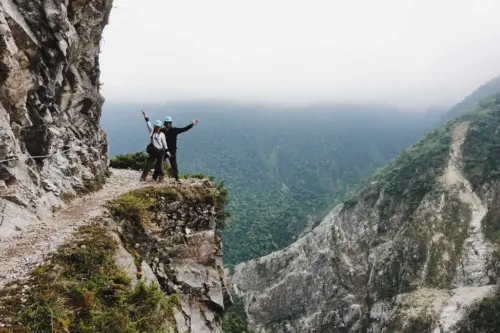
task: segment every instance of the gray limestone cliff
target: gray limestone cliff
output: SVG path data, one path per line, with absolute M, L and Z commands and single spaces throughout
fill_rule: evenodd
M 111 206 L 111 211 L 117 224 L 115 231 L 126 246 L 125 257 L 130 257 L 125 262 L 125 268 L 129 263 L 133 274 L 154 281 L 166 295 L 178 294 L 180 303 L 174 314 L 176 332 L 211 333 L 222 333 L 220 324 L 226 308 L 232 304 L 229 283 L 226 277 L 222 260 L 222 239 L 215 229 L 221 221 L 226 198 L 209 179 L 192 180 L 190 184 L 177 185 L 173 182 L 166 187 L 142 189 L 131 193 L 136 197 L 147 202 L 148 209 L 142 213 L 136 212 L 134 206 L 129 204 L 130 199 L 126 197 L 118 200 Z
M 500 193 L 500 137 L 500 94 L 481 103 L 481 109 L 449 123 L 406 150 L 389 165 L 378 171 L 358 194 L 332 210 L 315 229 L 287 248 L 237 266 L 231 280 L 234 289 L 243 296 L 251 328 L 258 333 L 386 332 L 433 332 L 497 332 L 500 324 L 497 314 L 500 307 L 500 299 L 497 285 L 500 280 L 499 261 L 500 210 L 498 200 Z
M 48 214 L 51 206 L 57 205 L 67 199 L 100 187 L 108 172 L 107 138 L 99 125 L 103 99 L 99 91 L 100 83 L 99 57 L 101 34 L 108 20 L 113 0 L 0 0 L 0 210 L 5 218 L 0 230 L 3 236 Z
M 222 316 L 232 301 L 222 261 L 222 240 L 216 229 L 224 220 L 225 192 L 208 179 L 185 179 L 180 184 L 172 180 L 160 185 L 143 185 L 132 191 L 124 193 L 107 202 L 105 210 L 84 217 L 87 221 L 74 229 L 70 237 L 28 274 L 9 281 L 0 291 L 0 332 L 128 332 L 221 333 Z M 74 208 L 62 212 L 61 216 L 67 216 L 75 213 Z M 134 179 L 138 183 L 139 172 L 128 171 Z M 22 248 L 13 248 L 11 254 L 15 257 Z M 126 178 L 126 174 L 122 171 L 119 176 Z M 97 209 L 88 205 L 85 210 Z M 82 217 L 73 216 L 75 222 Z

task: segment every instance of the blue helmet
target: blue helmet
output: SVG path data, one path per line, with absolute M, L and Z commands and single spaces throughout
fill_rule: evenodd
M 160 120 L 156 120 L 154 124 L 155 127 L 162 127 L 163 124 L 162 123 Z
M 164 122 L 172 122 L 172 117 L 168 116 L 167 115 L 164 119 Z

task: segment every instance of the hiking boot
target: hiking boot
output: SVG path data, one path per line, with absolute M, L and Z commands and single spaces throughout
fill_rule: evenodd
M 142 182 L 146 181 L 146 177 L 142 176 L 140 178 L 141 183 Z
M 158 182 L 163 182 L 164 178 L 165 177 L 160 176 L 162 177 L 159 177 Z

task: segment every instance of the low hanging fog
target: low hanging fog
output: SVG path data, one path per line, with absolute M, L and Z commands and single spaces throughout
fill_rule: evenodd
M 336 0 L 312 1 L 269 0 L 241 1 L 228 0 L 196 1 L 149 0 L 145 1 L 116 0 L 109 26 L 105 28 L 101 58 L 103 93 L 108 101 L 161 103 L 172 101 L 213 99 L 218 100 L 289 105 L 320 103 L 375 103 L 390 104 L 418 109 L 434 105 L 451 105 L 488 80 L 500 74 L 500 24 L 498 20 L 500 0 L 366 0 L 340 1 Z

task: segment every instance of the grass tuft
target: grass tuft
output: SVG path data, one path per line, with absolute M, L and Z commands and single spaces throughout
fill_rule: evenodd
M 147 286 L 141 281 L 135 287 L 131 287 L 131 278 L 116 265 L 115 258 L 118 243 L 106 233 L 106 228 L 96 225 L 82 227 L 78 230 L 77 235 L 70 243 L 63 245 L 47 264 L 41 265 L 32 272 L 28 285 L 33 286 L 26 295 L 27 301 L 21 306 L 18 301 L 16 307 L 11 306 L 15 303 L 5 304 L 0 300 L 0 308 L 9 310 L 7 314 L 13 323 L 20 323 L 11 331 L 44 332 L 70 332 L 79 333 L 102 332 L 116 333 L 121 332 L 129 333 L 150 332 L 156 333 L 169 332 L 169 328 L 174 326 L 174 309 L 180 306 L 177 295 L 166 296 L 155 283 Z

